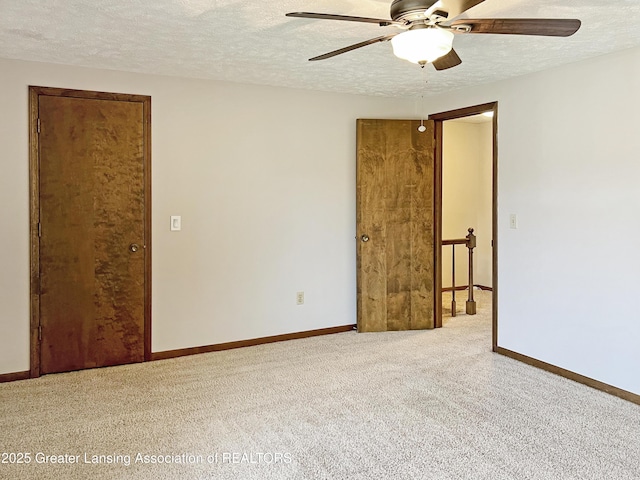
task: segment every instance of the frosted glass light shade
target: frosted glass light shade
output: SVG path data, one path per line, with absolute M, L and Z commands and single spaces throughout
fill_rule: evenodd
M 394 54 L 398 57 L 414 63 L 429 63 L 447 54 L 452 49 L 452 45 L 454 34 L 450 31 L 435 27 L 430 27 L 405 31 L 397 35 L 391 39 Z

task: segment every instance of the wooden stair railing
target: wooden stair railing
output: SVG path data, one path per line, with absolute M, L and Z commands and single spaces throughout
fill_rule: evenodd
M 476 246 L 476 239 L 473 228 L 468 228 L 468 234 L 465 238 L 461 239 L 442 240 L 442 246 L 452 245 L 452 287 L 443 287 L 442 291 L 452 291 L 451 316 L 456 317 L 456 290 L 461 290 L 468 289 L 468 299 L 466 302 L 466 313 L 472 315 L 476 315 L 476 303 L 473 296 L 473 250 Z M 456 287 L 455 276 L 455 245 L 465 245 L 468 250 L 469 261 L 468 278 L 468 286 Z

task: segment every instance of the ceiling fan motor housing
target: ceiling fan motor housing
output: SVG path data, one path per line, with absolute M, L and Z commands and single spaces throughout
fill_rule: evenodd
M 401 21 L 412 22 L 418 20 L 425 20 L 425 12 L 437 2 L 437 0 L 394 0 L 391 5 L 390 14 L 393 21 Z

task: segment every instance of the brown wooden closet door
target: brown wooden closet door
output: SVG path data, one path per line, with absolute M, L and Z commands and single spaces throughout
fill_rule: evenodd
M 42 329 L 40 372 L 49 373 L 144 361 L 145 293 L 145 204 L 144 119 L 142 102 L 135 102 L 40 95 L 38 100 L 40 125 L 39 145 L 40 213 L 41 232 L 40 245 L 40 322 Z
M 435 235 L 434 168 L 435 146 L 433 121 L 424 122 L 427 131 L 419 133 L 417 129 L 421 122 L 404 120 L 376 120 L 365 119 L 357 121 L 357 330 L 363 332 L 434 328 L 435 282 L 434 253 Z

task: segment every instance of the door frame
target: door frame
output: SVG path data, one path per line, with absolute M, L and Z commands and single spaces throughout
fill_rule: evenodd
M 443 122 L 449 120 L 480 114 L 489 111 L 493 111 L 492 126 L 492 161 L 493 165 L 492 172 L 492 295 L 492 350 L 496 352 L 498 333 L 498 227 L 497 221 L 498 215 L 497 205 L 498 177 L 498 147 L 497 143 L 498 121 L 498 101 L 432 114 L 428 118 L 435 121 L 436 149 L 435 155 L 436 185 L 435 193 L 437 197 L 435 222 L 436 236 L 435 252 L 436 260 L 435 264 L 436 276 L 435 282 L 436 298 L 435 310 L 436 316 L 436 328 L 442 327 L 442 217 L 442 176 L 443 154 Z
M 151 100 L 150 96 L 33 86 L 29 86 L 29 186 L 30 208 L 30 373 L 31 378 L 40 376 L 41 335 L 40 326 L 40 240 L 39 233 L 40 211 L 39 124 L 39 99 L 40 95 L 86 99 L 133 102 L 142 103 L 143 111 L 144 204 L 145 255 L 144 274 L 144 361 L 151 361 Z

